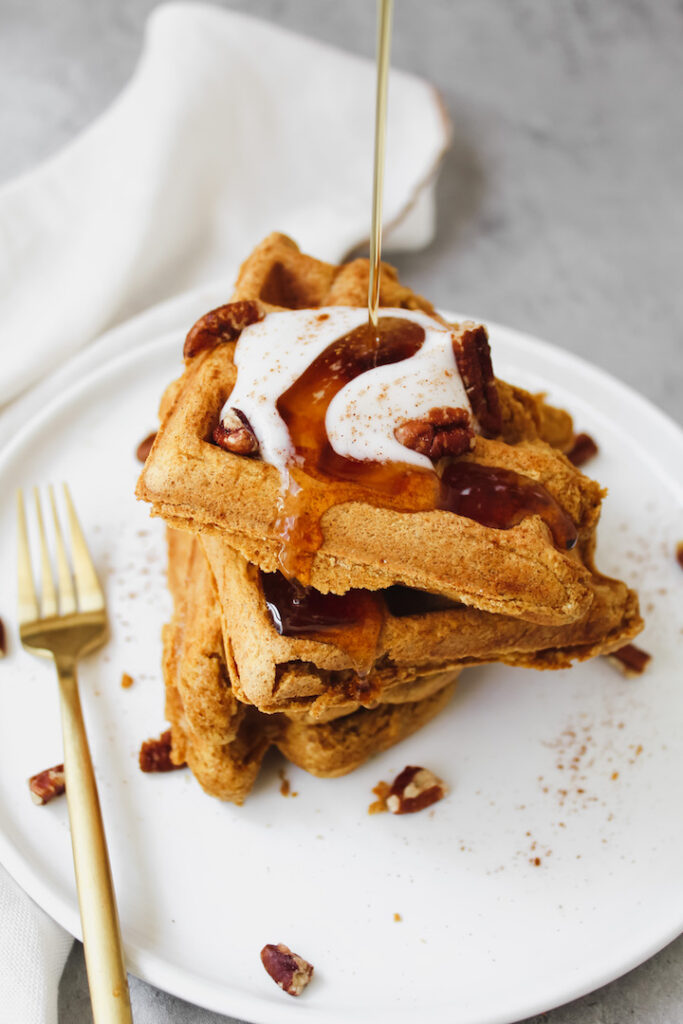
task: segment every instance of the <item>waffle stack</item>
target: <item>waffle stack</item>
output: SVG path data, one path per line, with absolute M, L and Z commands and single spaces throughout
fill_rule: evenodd
M 236 382 L 235 345 L 243 328 L 275 311 L 366 305 L 368 262 L 360 259 L 339 267 L 308 258 L 284 235 L 272 235 L 255 250 L 241 269 L 231 304 L 203 317 L 187 336 L 185 373 L 169 387 L 161 403 L 161 426 L 136 490 L 168 524 L 169 584 L 174 603 L 173 619 L 164 629 L 163 665 L 174 762 L 187 762 L 206 792 L 241 804 L 252 786 L 267 748 L 275 744 L 290 761 L 319 776 L 342 775 L 420 728 L 446 706 L 462 667 L 492 661 L 537 668 L 556 668 L 620 648 L 642 629 L 636 595 L 622 583 L 597 573 L 592 559 L 602 491 L 563 456 L 574 438 L 571 417 L 518 387 L 465 374 L 484 413 L 496 405 L 497 429 L 479 433 L 456 461 L 469 468 L 490 467 L 541 485 L 544 506 L 503 529 L 437 507 L 405 512 L 367 487 L 341 492 L 338 483 L 297 470 L 302 496 L 321 509 L 318 539 L 307 548 L 306 559 L 283 559 L 282 474 L 256 454 L 236 454 L 213 443 L 221 411 Z M 382 267 L 380 306 L 434 314 L 429 303 L 401 285 L 391 267 Z M 482 350 L 483 329 L 465 325 L 451 328 L 464 351 Z M 568 522 L 575 542 L 571 549 L 559 539 L 544 505 Z

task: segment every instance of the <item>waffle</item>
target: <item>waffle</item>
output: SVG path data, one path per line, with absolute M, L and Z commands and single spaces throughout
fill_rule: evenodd
M 286 720 L 283 730 L 275 739 L 275 744 L 288 760 L 315 776 L 329 778 L 347 774 L 359 767 L 372 756 L 388 749 L 422 728 L 445 708 L 453 695 L 455 687 L 455 672 L 449 683 L 430 696 L 417 701 L 392 705 L 383 704 L 372 710 L 360 709 L 352 714 L 326 724 L 305 725 L 295 720 Z
M 571 418 L 546 406 L 540 398 L 501 382 L 497 383 L 504 426 L 499 440 L 478 437 L 470 460 L 513 470 L 543 484 L 576 524 L 579 535 L 579 554 L 556 549 L 544 521 L 532 514 L 511 529 L 495 531 L 472 520 L 444 511 L 406 513 L 373 505 L 371 499 L 333 505 L 321 521 L 324 538 L 311 566 L 310 585 L 323 592 L 343 593 L 351 588 L 377 589 L 400 584 L 445 595 L 473 607 L 547 624 L 571 622 L 585 615 L 591 600 L 590 576 L 579 555 L 590 547 L 602 500 L 599 486 L 576 470 L 560 451 L 571 443 Z M 276 569 L 280 542 L 273 529 L 282 481 L 274 466 L 228 453 L 209 442 L 219 413 L 235 383 L 234 345 L 227 342 L 188 360 L 182 379 L 174 385 L 164 404 L 165 417 L 138 484 L 137 496 L 152 503 L 152 513 L 163 516 L 170 525 L 203 534 L 215 533 L 265 571 Z M 359 260 L 340 268 L 303 256 L 289 239 L 271 235 L 244 264 L 232 299 L 256 299 L 267 309 L 339 304 L 362 305 L 367 293 L 367 261 Z M 384 266 L 380 302 L 409 309 L 431 310 L 431 305 L 398 283 L 394 270 Z
M 225 645 L 230 651 L 230 673 L 234 690 L 242 700 L 269 714 L 296 706 L 308 706 L 313 717 L 324 714 L 345 692 L 355 694 L 363 707 L 390 700 L 410 687 L 420 686 L 419 696 L 423 696 L 430 679 L 457 667 L 491 661 L 536 668 L 565 668 L 575 661 L 611 652 L 627 643 L 642 627 L 636 595 L 621 582 L 592 573 L 590 610 L 579 620 L 563 626 L 544 626 L 510 617 L 435 600 L 432 596 L 396 588 L 379 594 L 381 614 L 369 679 L 359 687 L 348 636 L 354 625 L 343 627 L 343 646 L 334 643 L 334 634 L 324 642 L 305 636 L 290 636 L 278 634 L 265 599 L 260 571 L 217 537 L 204 537 L 202 542 L 216 583 Z M 437 610 L 412 611 L 423 606 Z
M 371 710 L 359 709 L 358 703 L 346 701 L 331 708 L 321 721 L 314 721 L 306 709 L 296 705 L 285 714 L 267 715 L 238 701 L 232 689 L 223 645 L 217 595 L 208 566 L 198 544 L 189 536 L 169 531 L 169 584 L 174 602 L 173 618 L 163 631 L 163 672 L 166 690 L 166 716 L 171 726 L 172 744 L 171 757 L 175 764 L 187 763 L 204 790 L 209 794 L 241 805 L 252 787 L 269 746 L 277 745 L 288 759 L 314 775 L 330 777 L 349 773 L 373 755 L 400 741 L 424 725 L 444 707 L 453 692 L 457 671 L 435 674 L 421 692 L 418 686 L 393 695 L 396 703 L 384 703 Z
M 187 334 L 185 371 L 165 392 L 160 407 L 161 426 L 136 490 L 169 525 L 169 585 L 174 601 L 173 618 L 163 631 L 163 666 L 174 763 L 188 763 L 205 791 L 222 799 L 242 803 L 255 781 L 265 754 L 272 745 L 303 769 L 326 778 L 344 774 L 421 727 L 446 706 L 461 668 L 491 661 L 546 670 L 620 649 L 642 629 L 637 597 L 624 583 L 599 575 L 593 561 L 602 490 L 565 458 L 574 438 L 571 416 L 537 396 L 491 377 L 478 348 L 475 353 L 485 412 L 491 412 L 487 388 L 492 388 L 502 414 L 493 431 L 475 410 L 481 431 L 439 471 L 462 473 L 467 482 L 478 474 L 522 481 L 523 518 L 498 529 L 425 502 L 411 511 L 375 491 L 290 469 L 310 504 L 320 509 L 321 544 L 293 575 L 309 587 L 304 598 L 320 605 L 324 594 L 347 595 L 348 618 L 321 617 L 315 634 L 305 612 L 302 635 L 276 628 L 266 600 L 282 578 L 267 575 L 278 570 L 282 541 L 275 521 L 282 506 L 282 480 L 277 466 L 225 450 L 212 442 L 222 409 L 235 384 L 234 342 L 241 329 L 266 312 L 334 306 L 365 306 L 368 282 L 367 260 L 336 266 L 307 257 L 284 235 L 272 235 L 256 248 L 241 269 L 230 306 L 209 313 Z M 434 314 L 431 304 L 402 285 L 392 267 L 381 266 L 380 306 Z M 468 324 L 453 327 L 458 368 L 470 395 L 472 352 L 486 332 Z M 529 481 L 542 486 L 537 515 L 526 504 Z M 570 532 L 557 533 L 557 514 Z

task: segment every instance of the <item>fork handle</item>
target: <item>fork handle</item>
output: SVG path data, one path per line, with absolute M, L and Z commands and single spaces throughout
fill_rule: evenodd
M 63 736 L 65 776 L 73 855 L 88 979 L 94 1024 L 132 1024 L 130 999 L 113 884 L 96 783 L 82 714 L 74 660 L 57 657 L 56 662 L 59 684 Z

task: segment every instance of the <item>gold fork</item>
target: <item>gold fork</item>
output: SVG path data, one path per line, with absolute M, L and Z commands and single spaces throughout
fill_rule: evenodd
M 52 485 L 48 488 L 54 524 L 58 586 L 55 590 L 38 489 L 34 488 L 41 563 L 41 608 L 34 585 L 22 491 L 18 492 L 18 613 L 22 645 L 34 654 L 54 659 L 59 682 L 66 788 L 76 880 L 94 1024 L 132 1024 L 128 985 L 123 957 L 117 909 L 99 801 L 78 691 L 76 665 L 79 658 L 101 646 L 109 636 L 104 598 L 66 483 L 64 487 L 74 572 L 73 581 Z

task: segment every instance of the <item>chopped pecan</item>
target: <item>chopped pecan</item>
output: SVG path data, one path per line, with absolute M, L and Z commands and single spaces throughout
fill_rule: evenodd
M 7 652 L 6 635 L 4 623 L 0 618 L 0 657 L 4 657 Z
M 65 781 L 64 764 L 59 764 L 34 775 L 29 780 L 29 786 L 32 800 L 37 804 L 42 805 L 47 803 L 56 797 L 64 794 L 66 788 Z
M 158 772 L 169 772 L 185 766 L 176 764 L 171 759 L 171 751 L 172 745 L 171 730 L 167 729 L 159 738 L 146 740 L 142 743 L 139 754 L 139 766 L 142 771 L 147 773 Z
M 386 800 L 391 791 L 390 785 L 382 780 L 371 790 L 378 798 L 368 806 L 368 814 L 384 813 L 388 810 Z
M 485 328 L 480 325 L 465 328 L 458 339 L 454 340 L 454 351 L 457 365 L 475 417 L 484 436 L 491 437 L 501 433 L 502 427 L 502 416 L 497 388 L 493 372 L 488 336 Z
M 676 547 L 676 557 L 679 564 L 683 569 L 683 541 L 679 541 Z
M 642 675 L 650 661 L 652 656 L 645 651 L 632 644 L 628 644 L 623 647 L 608 654 L 607 658 L 624 676 L 628 678 Z
M 211 311 L 198 320 L 188 333 L 184 345 L 183 354 L 186 359 L 192 358 L 204 350 L 215 347 L 219 343 L 235 340 L 243 329 L 263 318 L 263 312 L 257 301 L 245 300 L 227 304 Z
M 155 439 L 157 435 L 157 432 L 153 432 L 143 439 L 138 446 L 136 450 L 136 456 L 139 461 L 143 463 L 145 462 L 150 452 Z
M 475 437 L 468 411 L 461 408 L 444 407 L 431 409 L 422 419 L 414 419 L 405 421 L 396 428 L 394 435 L 401 444 L 421 454 L 426 455 L 435 461 L 447 455 L 458 456 L 474 447 Z
M 571 448 L 567 453 L 567 458 L 577 467 L 583 466 L 585 463 L 598 454 L 598 446 L 592 437 L 585 433 L 580 433 L 574 437 L 573 443 Z
M 265 945 L 261 951 L 261 960 L 265 969 L 278 986 L 292 996 L 298 996 L 310 982 L 314 971 L 314 966 L 292 951 L 283 943 Z
M 249 455 L 257 453 L 259 449 L 258 441 L 246 416 L 238 409 L 228 408 L 213 431 L 213 440 L 220 447 L 234 454 Z
M 415 766 L 408 766 L 395 778 L 386 801 L 388 810 L 395 814 L 413 813 L 421 810 L 437 802 L 445 797 L 447 793 L 447 789 L 443 781 L 428 769 Z

